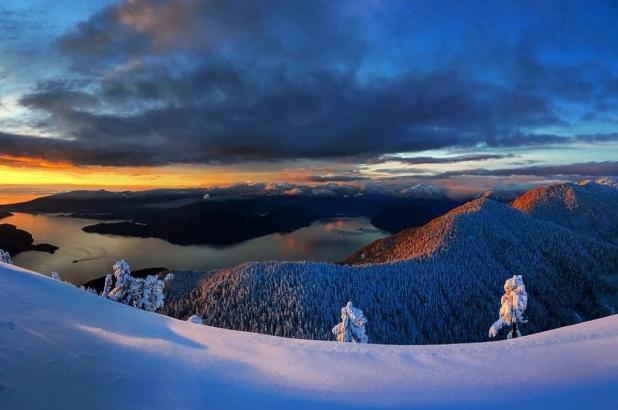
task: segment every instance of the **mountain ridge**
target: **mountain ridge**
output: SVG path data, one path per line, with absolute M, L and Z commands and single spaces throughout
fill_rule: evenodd
M 513 201 L 513 207 L 536 218 L 555 223 L 576 232 L 618 245 L 618 185 L 588 181 L 582 181 L 578 183 L 563 183 L 533 189 L 520 196 Z
M 194 275 L 185 293 L 178 291 L 163 312 L 182 319 L 196 312 L 204 316 L 205 323 L 228 328 L 292 337 L 331 340 L 330 329 L 337 319 L 338 308 L 350 300 L 364 311 L 369 320 L 368 333 L 371 340 L 380 343 L 410 344 L 471 342 L 486 340 L 487 327 L 495 319 L 504 280 L 515 273 L 523 275 L 529 294 L 528 322 L 525 332 L 532 333 L 599 317 L 615 312 L 617 307 L 615 280 L 618 264 L 618 247 L 608 242 L 573 231 L 564 226 L 532 216 L 515 208 L 484 196 L 458 207 L 418 228 L 409 229 L 369 245 L 355 254 L 343 265 L 290 262 L 250 263 L 217 271 Z

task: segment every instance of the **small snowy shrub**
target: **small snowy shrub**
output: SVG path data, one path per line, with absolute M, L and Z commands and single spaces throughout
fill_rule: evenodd
M 504 286 L 505 293 L 501 299 L 500 317 L 497 321 L 493 323 L 489 330 L 489 337 L 492 338 L 496 337 L 501 328 L 505 325 L 512 327 L 507 336 L 508 339 L 521 336 L 517 323 L 526 323 L 523 317 L 524 312 L 527 306 L 527 296 L 521 275 L 515 275 L 511 278 L 506 280 Z
M 1 249 L 0 250 L 0 262 L 1 262 L 9 264 L 13 264 L 13 262 L 11 257 L 9 253 Z
M 198 315 L 192 315 L 186 320 L 189 322 L 197 324 L 203 324 L 203 322 L 202 318 Z
M 132 277 L 128 263 L 124 260 L 120 260 L 113 265 L 113 275 L 116 280 L 115 286 L 112 290 L 112 278 L 110 274 L 106 276 L 105 284 L 102 296 L 114 300 L 118 302 L 149 311 L 155 311 L 164 306 L 164 296 L 163 291 L 165 282 L 152 275 L 147 276 L 145 279 Z
M 332 328 L 332 332 L 336 337 L 337 342 L 368 343 L 368 338 L 365 332 L 365 325 L 367 321 L 363 314 L 362 310 L 353 307 L 352 303 L 348 302 L 346 306 L 341 309 L 341 316 L 342 322 L 341 322 Z

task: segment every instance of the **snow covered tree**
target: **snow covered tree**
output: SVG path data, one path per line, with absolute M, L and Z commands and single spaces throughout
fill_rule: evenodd
M 115 286 L 109 293 L 108 297 L 113 300 L 129 305 L 137 307 L 141 299 L 141 292 L 140 285 L 130 274 L 130 269 L 128 263 L 123 259 L 116 262 L 113 266 L 113 274 L 116 281 Z
M 102 293 L 101 296 L 108 298 L 113 285 L 113 278 L 112 274 L 107 274 L 105 279 L 104 288 Z
M 367 321 L 363 314 L 362 310 L 353 307 L 352 303 L 348 302 L 346 306 L 341 309 L 341 317 L 342 321 L 332 328 L 332 332 L 336 337 L 337 342 L 368 343 L 368 338 L 365 332 L 365 325 Z
M 0 262 L 9 264 L 13 264 L 12 258 L 11 257 L 9 253 L 1 249 L 0 250 Z
M 51 278 L 58 281 L 62 281 L 61 280 L 60 276 L 58 272 L 52 271 L 51 274 Z
M 513 277 L 506 280 L 504 286 L 505 293 L 501 299 L 500 317 L 497 321 L 493 323 L 489 330 L 489 337 L 493 339 L 504 325 L 511 326 L 511 329 L 507 335 L 507 339 L 522 336 L 516 324 L 528 322 L 522 317 L 527 306 L 527 296 L 521 275 L 513 275 Z
M 139 308 L 150 311 L 155 311 L 164 306 L 164 297 L 163 290 L 165 281 L 159 280 L 156 276 L 150 275 L 143 279 L 135 279 L 141 282 L 142 286 L 142 296 Z
M 150 311 L 154 311 L 164 306 L 164 296 L 163 291 L 165 284 L 164 280 L 159 280 L 156 276 L 150 275 L 144 279 L 131 276 L 129 265 L 125 260 L 120 260 L 113 265 L 113 275 L 116 280 L 115 287 L 110 290 L 112 280 L 110 275 L 106 276 L 105 287 L 102 296 L 131 306 Z

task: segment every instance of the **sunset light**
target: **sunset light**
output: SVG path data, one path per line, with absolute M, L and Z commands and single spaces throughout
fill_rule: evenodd
M 0 410 L 328 409 L 618 410 L 618 0 L 0 0 Z

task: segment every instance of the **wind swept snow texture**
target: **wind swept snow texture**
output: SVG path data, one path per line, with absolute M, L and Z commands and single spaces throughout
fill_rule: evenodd
M 339 319 L 340 307 L 352 299 L 371 321 L 366 333 L 372 343 L 404 344 L 452 343 L 487 341 L 487 326 L 494 321 L 499 304 L 496 295 L 502 294 L 504 278 L 516 273 L 524 275 L 529 298 L 527 334 L 546 330 L 608 315 L 612 311 L 599 300 L 599 294 L 614 292 L 599 278 L 618 273 L 618 248 L 551 223 L 534 218 L 509 206 L 484 197 L 465 204 L 419 228 L 407 230 L 372 244 L 362 250 L 366 258 L 351 258 L 357 266 L 309 262 L 281 262 L 251 263 L 204 274 L 193 290 L 183 294 L 171 288 L 161 312 L 183 320 L 195 313 L 201 315 L 205 324 L 232 329 L 305 339 L 332 340 L 331 328 Z
M 502 407 L 516 395 L 517 406 L 526 409 L 618 409 L 618 354 L 618 315 L 607 318 L 508 341 L 462 345 L 392 346 L 294 340 L 201 326 L 140 310 L 102 298 L 69 285 L 10 265 L 0 264 L 0 408 L 5 409 L 187 409 L 290 409 L 414 408 L 425 409 L 493 409 Z

